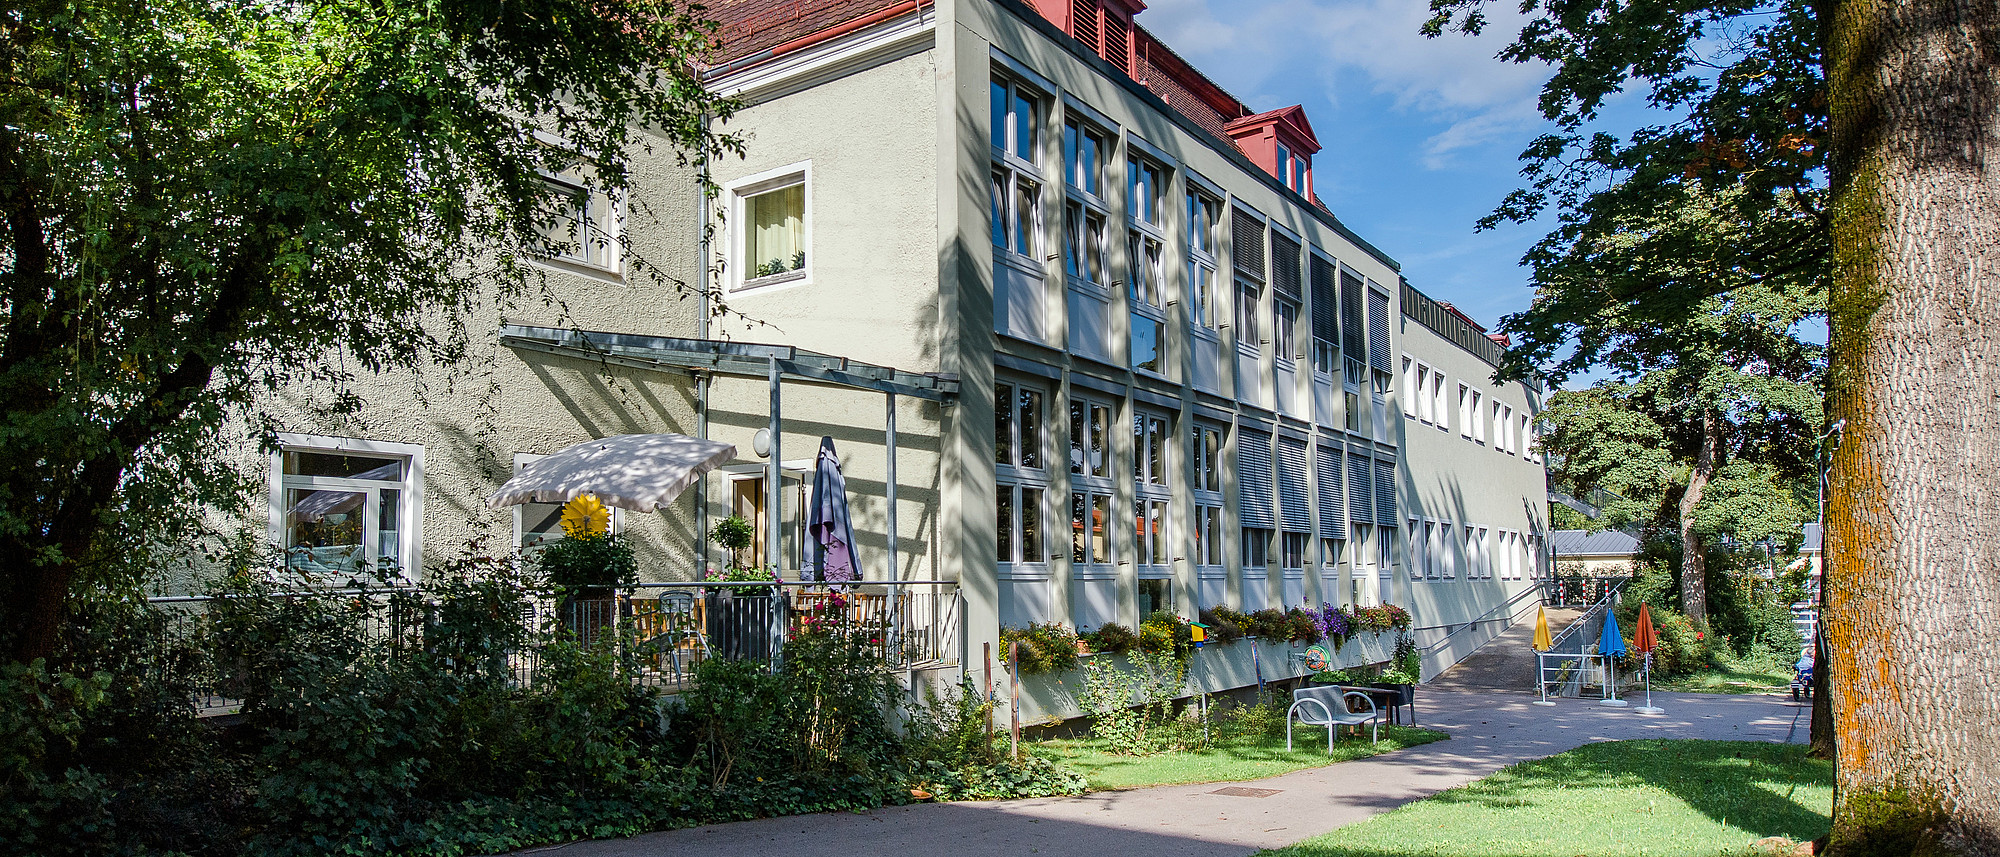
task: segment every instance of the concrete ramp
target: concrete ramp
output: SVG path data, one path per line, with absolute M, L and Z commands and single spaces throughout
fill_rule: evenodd
M 1535 625 L 1532 613 L 1424 685 L 1425 690 L 1464 692 L 1495 691 L 1535 692 L 1537 661 L 1532 647 Z M 1548 608 L 1547 613 L 1552 637 L 1560 632 L 1587 611 L 1577 608 Z

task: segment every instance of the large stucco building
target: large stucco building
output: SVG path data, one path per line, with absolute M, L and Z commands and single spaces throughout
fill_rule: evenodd
M 1118 0 L 745 0 L 712 4 L 721 46 L 709 81 L 746 105 L 725 127 L 744 136 L 747 155 L 713 167 L 722 195 L 706 206 L 666 155 L 642 165 L 633 202 L 579 207 L 679 276 L 719 271 L 722 308 L 637 276 L 614 257 L 547 260 L 553 290 L 572 296 L 567 315 L 533 306 L 478 321 L 491 336 L 476 366 L 449 372 L 414 403 L 398 394 L 410 379 L 381 379 L 361 418 L 331 422 L 298 412 L 284 443 L 308 456 L 272 455 L 271 538 L 288 545 L 284 490 L 351 484 L 371 497 L 370 557 L 395 549 L 415 575 L 417 551 L 448 552 L 474 534 L 519 543 L 551 529 L 546 508 L 494 514 L 478 504 L 523 458 L 595 436 L 660 430 L 735 442 L 741 457 L 667 512 L 622 516 L 656 578 L 689 578 L 707 558 L 697 534 L 720 514 L 743 513 L 760 527 L 758 559 L 798 568 L 804 476 L 820 437 L 832 436 L 842 452 L 866 576 L 957 581 L 964 665 L 1006 625 L 1136 623 L 1153 610 L 1396 602 L 1412 609 L 1434 671 L 1499 630 L 1536 585 L 1547 523 L 1543 468 L 1533 449 L 1539 390 L 1490 380 L 1501 348 L 1468 318 L 1405 283 L 1393 258 L 1349 230 L 1312 192 L 1316 170 L 1360 168 L 1320 141 L 1300 107 L 1258 111 L 1222 91 L 1133 20 L 1143 7 Z M 339 449 L 375 456 L 339 463 L 310 453 Z

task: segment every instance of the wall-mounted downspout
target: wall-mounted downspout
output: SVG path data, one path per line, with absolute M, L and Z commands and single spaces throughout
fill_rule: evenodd
M 698 243 L 697 276 L 699 297 L 698 306 L 697 337 L 704 340 L 709 339 L 711 245 L 708 182 L 704 180 L 697 183 L 697 213 Z M 705 471 L 698 479 L 696 506 L 697 531 L 694 535 L 698 559 L 697 579 L 706 574 L 710 559 L 708 532 L 709 479 Z M 709 411 L 712 377 L 708 372 L 695 375 L 696 392 L 696 437 L 706 440 L 709 434 Z M 707 127 L 709 120 L 705 115 L 701 121 Z M 708 177 L 705 165 L 700 175 Z

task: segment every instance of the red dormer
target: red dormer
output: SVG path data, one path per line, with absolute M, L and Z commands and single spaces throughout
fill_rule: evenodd
M 1131 76 L 1134 68 L 1134 16 L 1146 8 L 1142 0 L 1033 0 L 1034 6 L 1043 16 L 1092 49 L 1118 69 Z
M 1226 133 L 1249 158 L 1303 197 L 1312 198 L 1311 157 L 1321 148 L 1301 106 L 1294 105 L 1233 120 L 1224 125 Z

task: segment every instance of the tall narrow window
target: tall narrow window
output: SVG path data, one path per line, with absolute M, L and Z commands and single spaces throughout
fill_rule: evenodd
M 1040 218 L 1040 121 L 1041 95 L 996 72 L 993 78 L 990 116 L 994 167 L 990 192 L 994 245 L 1038 262 Z
M 1041 524 L 1048 477 L 1042 448 L 1048 430 L 1044 422 L 1044 393 L 1039 389 L 1004 382 L 995 385 L 996 509 L 997 557 L 1001 563 L 1039 564 L 1046 561 L 1045 535 Z
M 1189 279 L 1191 320 L 1199 329 L 1214 330 L 1220 326 L 1222 309 L 1218 305 L 1216 233 L 1220 208 L 1220 203 L 1198 191 L 1190 191 L 1187 195 L 1187 222 L 1190 272 Z
M 1131 361 L 1133 368 L 1164 374 L 1162 335 L 1165 331 L 1163 250 L 1166 235 L 1160 226 L 1165 170 L 1150 161 L 1134 157 L 1128 163 L 1129 263 L 1128 294 L 1131 312 Z
M 1100 187 L 1103 158 L 1106 148 L 1106 136 L 1094 127 L 1072 120 L 1065 123 L 1064 136 L 1065 160 L 1065 178 L 1069 186 L 1092 196 L 1102 196 Z

